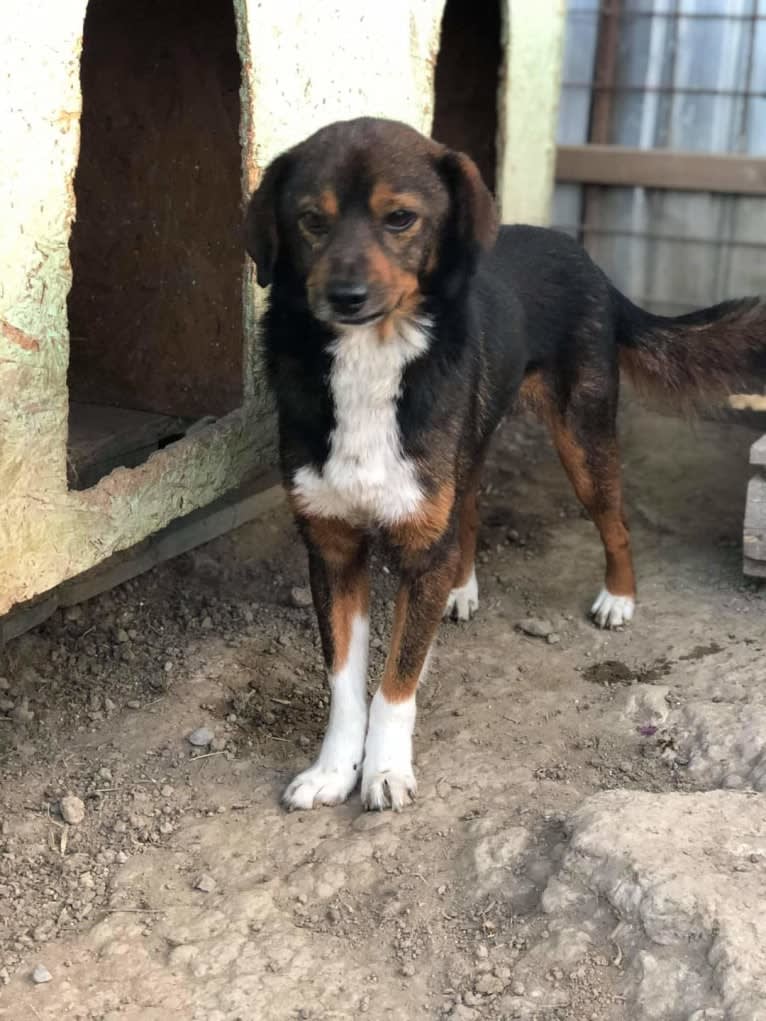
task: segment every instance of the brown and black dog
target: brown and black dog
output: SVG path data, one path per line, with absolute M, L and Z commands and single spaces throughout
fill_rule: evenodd
M 489 440 L 505 412 L 522 403 L 544 418 L 573 487 L 601 534 L 606 556 L 605 583 L 591 611 L 600 627 L 620 627 L 634 616 L 635 582 L 620 485 L 616 424 L 620 365 L 636 380 L 658 385 L 681 402 L 761 386 L 766 372 L 766 310 L 758 298 L 732 302 L 672 320 L 643 312 L 617 291 L 578 245 L 560 232 L 521 226 L 498 228 L 494 202 L 472 161 L 396 122 L 365 118 L 327 126 L 271 163 L 251 200 L 246 221 L 247 246 L 262 286 L 271 285 L 264 335 L 268 374 L 277 402 L 283 479 L 308 551 L 311 585 L 332 692 L 330 722 L 316 763 L 288 785 L 283 801 L 295 809 L 342 802 L 361 778 L 363 803 L 369 808 L 402 808 L 416 790 L 411 758 L 416 692 L 442 615 L 468 619 L 479 605 L 474 560 L 478 522 L 477 493 Z M 372 534 L 382 536 L 398 560 L 401 579 L 385 673 L 368 710 L 366 695 L 369 597 L 368 550 Z

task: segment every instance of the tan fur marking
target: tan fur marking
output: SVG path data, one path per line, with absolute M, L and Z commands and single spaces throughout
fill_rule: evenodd
M 325 189 L 321 194 L 319 200 L 319 205 L 323 212 L 329 217 L 333 218 L 337 217 L 339 210 L 339 206 L 337 196 L 332 189 Z
M 438 565 L 414 583 L 404 583 L 398 594 L 395 608 L 390 647 L 381 685 L 381 693 L 387 702 L 395 704 L 410 699 L 415 692 L 430 648 L 438 628 L 443 608 L 451 587 L 455 572 L 457 549 Z
M 422 200 L 419 195 L 409 192 L 398 192 L 394 190 L 385 182 L 380 182 L 373 188 L 369 203 L 372 212 L 379 220 L 388 213 L 403 208 L 419 213 L 422 211 Z
M 333 645 L 332 669 L 336 673 L 346 664 L 349 652 L 353 622 L 356 617 L 369 615 L 370 589 L 369 574 L 365 563 L 360 563 L 359 556 L 364 540 L 363 533 L 339 519 L 312 517 L 301 514 L 301 518 L 307 529 L 311 541 L 317 548 L 333 576 L 329 614 Z M 298 503 L 293 494 L 288 495 L 294 509 Z
M 519 392 L 519 400 L 522 406 L 532 411 L 547 424 L 563 466 L 581 503 L 589 513 L 598 530 L 604 546 L 606 562 L 605 586 L 612 595 L 635 596 L 636 589 L 629 534 L 623 513 L 618 452 L 614 441 L 607 450 L 598 476 L 588 461 L 586 452 L 553 405 L 550 392 L 541 373 L 535 371 L 526 378 Z
M 564 467 L 571 481 L 577 497 L 590 514 L 600 534 L 604 547 L 606 559 L 605 586 L 612 595 L 635 597 L 636 589 L 629 534 L 623 514 L 619 473 L 619 461 L 616 448 L 612 450 L 597 485 L 587 461 L 585 452 L 571 433 L 563 424 L 552 423 L 553 439 Z
M 389 529 L 390 536 L 395 544 L 406 552 L 419 552 L 434 544 L 444 533 L 448 525 L 455 501 L 455 489 L 454 482 L 450 481 L 441 485 L 433 495 L 427 499 L 416 514 Z

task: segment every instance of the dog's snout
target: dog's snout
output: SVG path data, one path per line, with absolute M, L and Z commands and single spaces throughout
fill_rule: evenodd
M 359 312 L 363 307 L 368 297 L 368 288 L 364 282 L 334 282 L 327 287 L 327 298 L 336 313 L 343 315 L 352 315 Z

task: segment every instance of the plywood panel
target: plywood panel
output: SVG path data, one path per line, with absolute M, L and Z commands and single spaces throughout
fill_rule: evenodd
M 75 179 L 77 218 L 71 241 L 74 282 L 69 301 L 71 345 L 70 388 L 75 400 L 191 417 L 230 411 L 241 401 L 243 336 L 241 287 L 239 97 L 240 72 L 233 7 L 229 0 L 91 0 L 85 22 L 82 67 L 83 104 L 81 152 Z

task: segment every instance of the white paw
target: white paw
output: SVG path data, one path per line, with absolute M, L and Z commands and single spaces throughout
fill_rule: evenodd
M 389 704 L 378 690 L 371 703 L 362 779 L 362 802 L 368 810 L 382 810 L 388 807 L 400 812 L 414 797 L 416 792 L 416 782 L 412 766 L 412 738 L 416 712 L 415 695 L 403 702 Z
M 621 596 L 613 595 L 605 587 L 599 594 L 591 609 L 591 614 L 599 627 L 608 629 L 619 628 L 632 620 L 635 610 L 635 599 L 630 596 Z
M 474 567 L 468 580 L 463 586 L 453 589 L 450 593 L 443 613 L 443 617 L 451 617 L 459 621 L 469 621 L 479 608 L 478 584 Z
M 320 805 L 337 805 L 346 800 L 356 785 L 360 769 L 351 767 L 343 768 L 325 768 L 318 762 L 297 776 L 286 789 L 282 797 L 283 804 L 290 810 L 309 810 Z
M 417 788 L 415 777 L 411 769 L 399 772 L 393 770 L 385 771 L 380 771 L 370 775 L 364 773 L 362 785 L 362 799 L 364 807 L 371 811 L 381 811 L 389 807 L 395 812 L 399 812 L 414 800 Z

